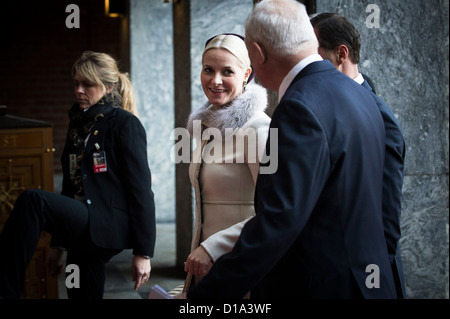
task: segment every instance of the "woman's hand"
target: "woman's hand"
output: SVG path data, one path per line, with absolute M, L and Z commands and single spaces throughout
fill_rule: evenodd
M 180 294 L 179 294 L 175 296 L 174 295 L 174 299 L 187 299 L 187 293 L 185 292 Z
M 185 271 L 193 275 L 203 275 L 207 273 L 212 266 L 213 263 L 211 258 L 205 249 L 201 246 L 197 247 L 188 257 L 184 267 Z
M 135 255 L 132 262 L 132 276 L 133 276 L 132 280 L 135 281 L 135 285 L 134 289 L 137 290 L 144 284 L 149 280 L 151 268 L 150 259 L 145 258 L 144 256 L 136 255 Z
M 63 249 L 61 248 L 51 248 L 46 260 L 46 268 L 48 272 L 51 276 L 55 277 L 61 274 L 63 266 L 62 265 Z

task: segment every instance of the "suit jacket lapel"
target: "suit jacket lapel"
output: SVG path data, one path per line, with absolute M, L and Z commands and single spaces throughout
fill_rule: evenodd
M 96 122 L 94 126 L 91 130 L 84 152 L 85 156 L 90 153 L 94 150 L 104 150 L 103 140 L 104 135 L 108 128 L 112 117 L 115 112 L 112 110 L 105 113 L 105 117 L 101 118 L 98 122 Z M 96 144 L 98 145 L 99 149 L 97 149 Z
M 366 80 L 364 80 L 364 81 L 361 85 L 363 86 L 370 91 L 373 92 L 373 90 L 371 86 L 370 86 Z

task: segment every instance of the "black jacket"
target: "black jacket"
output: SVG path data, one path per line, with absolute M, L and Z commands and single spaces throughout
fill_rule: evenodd
M 389 106 L 380 98 L 376 95 L 372 84 L 365 81 L 361 85 L 369 90 L 377 105 L 378 106 L 384 122 L 386 137 L 386 143 L 385 158 L 383 176 L 383 202 L 382 206 L 383 216 L 383 220 L 388 251 L 399 298 L 404 299 L 406 295 L 403 269 L 403 265 L 400 248 L 401 228 L 400 230 L 401 212 L 402 186 L 404 177 L 405 143 L 402 132 L 395 116 Z
M 84 191 L 90 215 L 90 234 L 94 244 L 103 248 L 120 249 L 133 249 L 133 254 L 153 256 L 156 232 L 154 196 L 151 187 L 151 174 L 148 166 L 146 132 L 139 119 L 130 113 L 120 108 L 114 108 L 112 112 L 106 112 L 105 117 L 96 122 L 91 131 L 84 153 L 81 169 Z M 68 148 L 68 139 L 61 160 L 63 167 L 63 180 L 62 195 L 74 198 L 74 193 L 68 169 L 67 170 L 69 159 Z M 93 152 L 105 151 L 107 171 L 98 173 L 94 172 Z

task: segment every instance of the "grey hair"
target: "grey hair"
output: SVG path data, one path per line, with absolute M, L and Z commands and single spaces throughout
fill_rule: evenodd
M 303 51 L 314 47 L 318 48 L 318 42 L 305 7 L 304 5 L 294 0 L 263 0 L 255 5 L 252 12 L 245 21 L 246 39 L 259 43 L 272 51 L 279 56 L 286 56 L 295 55 Z

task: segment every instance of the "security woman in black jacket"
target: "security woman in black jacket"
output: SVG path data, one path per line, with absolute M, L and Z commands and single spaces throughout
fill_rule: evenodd
M 67 137 L 61 161 L 63 169 L 62 195 L 37 189 L 24 190 L 20 195 L 0 237 L 0 249 L 2 261 L 0 265 L 0 298 L 19 298 L 23 290 L 25 271 L 31 259 L 42 231 L 46 231 L 52 235 L 51 251 L 47 260 L 47 270 L 54 275 L 61 273 L 63 250 L 67 249 L 67 264 L 76 264 L 80 269 L 79 288 L 67 288 L 68 298 L 102 298 L 105 278 L 105 263 L 123 249 L 133 249 L 132 271 L 136 291 L 148 280 L 151 268 L 149 258 L 153 256 L 155 240 L 155 212 L 154 197 L 151 187 L 151 174 L 148 166 L 146 132 L 136 115 L 136 108 L 133 88 L 126 74 L 120 72 L 114 59 L 108 54 L 85 51 L 73 66 L 72 73 L 77 101 L 68 112 L 70 120 Z

